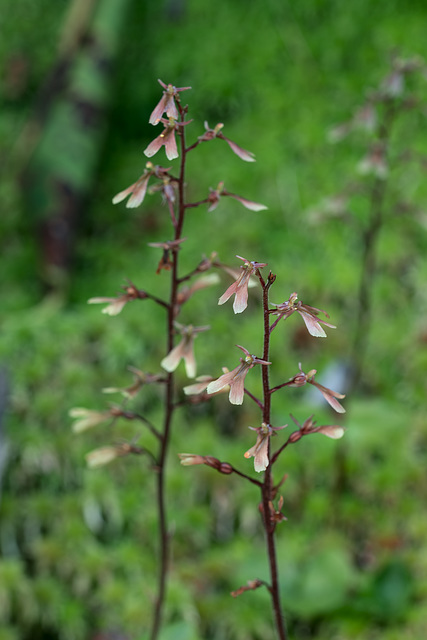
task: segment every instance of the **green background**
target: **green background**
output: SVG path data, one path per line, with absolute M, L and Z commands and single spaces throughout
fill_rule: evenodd
M 98 1 L 94 16 L 97 47 L 73 50 L 69 74 L 46 93 L 46 81 L 58 58 L 70 2 L 9 0 L 2 3 L 0 51 L 2 82 L 0 110 L 2 281 L 0 349 L 3 451 L 7 451 L 0 502 L 0 640 L 30 639 L 144 638 L 156 590 L 156 520 L 153 473 L 145 459 L 128 457 L 98 471 L 85 469 L 84 454 L 98 446 L 140 436 L 148 447 L 147 435 L 133 424 L 99 427 L 81 436 L 73 436 L 68 411 L 74 405 L 103 410 L 108 401 L 101 388 L 130 384 L 129 365 L 155 372 L 164 353 L 163 314 L 147 302 L 129 304 L 119 317 L 110 318 L 85 302 L 92 296 L 115 295 L 127 278 L 159 296 L 167 293 L 167 272 L 155 275 L 159 254 L 146 243 L 169 239 L 168 214 L 158 195 L 148 196 L 139 210 L 112 205 L 111 198 L 143 173 L 145 147 L 158 132 L 147 121 L 162 92 L 156 78 L 193 89 L 182 94 L 194 122 L 186 128 L 189 141 L 203 133 L 203 121 L 225 123 L 224 134 L 255 154 L 257 163 L 242 163 L 221 140 L 200 146 L 188 160 L 188 198 L 201 199 L 223 179 L 228 190 L 269 206 L 255 214 L 228 197 L 210 214 L 204 206 L 189 212 L 181 263 L 188 269 L 215 250 L 224 263 L 236 266 L 236 254 L 267 263 L 278 276 L 270 298 L 281 303 L 295 290 L 304 302 L 326 309 L 337 326 L 324 341 L 307 338 L 294 315 L 275 333 L 272 355 L 277 383 L 296 375 L 300 360 L 304 369 L 318 368 L 318 382 L 328 383 L 321 373 L 347 362 L 355 329 L 355 301 L 360 270 L 361 242 L 357 224 L 340 217 L 313 222 L 314 213 L 346 184 L 361 180 L 356 171 L 370 138 L 358 132 L 335 146 L 328 143 L 327 130 L 346 120 L 388 73 L 393 51 L 405 56 L 424 55 L 426 9 L 423 1 L 340 2 L 336 0 L 178 2 Z M 392 137 L 394 168 L 390 176 L 389 203 L 411 202 L 417 214 L 389 219 L 379 242 L 379 275 L 373 286 L 373 320 L 361 391 L 346 398 L 345 438 L 337 443 L 315 435 L 288 449 L 277 467 L 289 476 L 283 488 L 285 521 L 278 530 L 282 599 L 292 637 L 337 640 L 420 640 L 425 636 L 427 611 L 425 482 L 426 428 L 425 414 L 426 310 L 425 168 L 399 160 L 407 149 L 425 153 L 426 79 L 412 83 L 421 107 L 404 114 Z M 209 468 L 180 468 L 176 454 L 181 450 L 217 456 L 252 474 L 252 463 L 242 457 L 254 440 L 247 427 L 260 419 L 247 400 L 240 410 L 220 396 L 211 403 L 180 410 L 175 423 L 168 476 L 173 556 L 162 640 L 275 638 L 267 594 L 262 588 L 233 600 L 228 593 L 251 579 L 268 577 L 255 489 Z M 230 281 L 222 277 L 221 284 L 198 293 L 183 310 L 182 321 L 213 327 L 195 342 L 200 373 L 214 374 L 238 364 L 237 342 L 260 354 L 262 341 L 259 296 L 250 293 L 249 310 L 239 317 L 215 303 Z M 72 256 L 65 271 L 52 268 L 40 237 L 40 223 L 58 209 L 58 180 L 79 194 L 78 212 L 70 238 Z M 339 420 L 299 389 L 275 394 L 274 424 L 288 423 L 290 412 L 302 421 L 315 411 L 320 425 Z M 155 422 L 161 418 L 161 397 L 150 387 L 135 402 Z M 76 97 L 94 108 L 95 126 L 82 126 L 69 100 Z M 359 195 L 351 201 L 352 220 L 366 221 L 367 197 Z M 173 169 L 161 150 L 155 161 Z M 247 386 L 257 390 L 257 376 L 252 374 Z

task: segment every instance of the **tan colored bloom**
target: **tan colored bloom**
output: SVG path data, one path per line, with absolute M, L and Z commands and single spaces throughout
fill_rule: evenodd
M 325 399 L 334 410 L 339 413 L 345 413 L 346 411 L 344 407 L 339 403 L 338 399 L 343 399 L 346 394 L 341 394 L 325 387 L 319 383 L 315 381 L 314 377 L 317 372 L 315 369 L 311 370 L 306 375 L 301 368 L 301 363 L 299 363 L 300 373 L 290 379 L 290 382 L 286 383 L 287 386 L 294 387 L 304 386 L 307 383 L 311 384 L 317 388 L 321 392 Z
M 196 374 L 196 362 L 194 354 L 194 340 L 199 332 L 205 331 L 209 329 L 209 326 L 194 327 L 191 325 L 185 326 L 175 323 L 182 336 L 182 339 L 179 344 L 174 347 L 166 357 L 162 360 L 161 365 L 166 371 L 171 372 L 175 370 L 182 359 L 184 360 L 186 373 L 189 378 L 194 378 Z
M 181 238 L 179 239 L 170 241 L 162 242 L 147 243 L 150 247 L 163 249 L 163 253 L 158 265 L 156 272 L 157 275 L 163 270 L 171 270 L 173 262 L 171 256 L 171 252 L 177 252 L 180 248 L 180 244 L 186 240 L 186 238 Z
M 243 403 L 244 395 L 244 384 L 245 378 L 249 370 L 257 364 L 271 365 L 271 363 L 260 359 L 255 356 L 250 354 L 245 348 L 239 345 L 235 345 L 245 353 L 245 358 L 240 358 L 241 364 L 231 371 L 224 374 L 217 379 L 209 383 L 206 390 L 208 394 L 216 393 L 228 385 L 230 386 L 229 399 L 231 404 L 240 405 Z
M 131 195 L 126 205 L 127 208 L 134 208 L 140 205 L 143 201 L 145 197 L 149 180 L 152 175 L 163 181 L 171 179 L 167 175 L 167 173 L 170 169 L 163 168 L 157 165 L 155 167 L 152 162 L 147 162 L 143 175 L 133 184 L 116 195 L 112 201 L 114 205 L 122 201 L 128 196 Z
M 315 433 L 320 433 L 332 439 L 339 439 L 343 437 L 345 430 L 342 426 L 338 425 L 326 425 L 316 426 L 316 421 L 313 421 L 313 415 L 306 419 L 302 426 L 299 423 L 291 414 L 291 417 L 296 424 L 299 428 L 301 433 L 304 435 Z
M 209 212 L 216 209 L 222 196 L 229 196 L 238 201 L 246 208 L 253 211 L 259 211 L 267 209 L 268 207 L 262 204 L 254 202 L 242 197 L 235 194 L 229 192 L 224 189 L 224 183 L 221 181 L 216 189 L 210 189 L 208 197 L 208 201 L 210 204 L 208 208 Z
M 85 456 L 87 464 L 89 468 L 97 468 L 110 463 L 119 457 L 122 457 L 134 451 L 134 447 L 127 443 L 123 443 L 117 445 L 101 447 L 90 452 Z
M 247 307 L 248 293 L 248 289 L 250 278 L 258 269 L 266 266 L 266 263 L 251 262 L 240 256 L 235 256 L 244 261 L 244 265 L 240 267 L 241 269 L 241 273 L 235 282 L 230 285 L 223 295 L 219 299 L 218 304 L 221 305 L 225 303 L 233 295 L 235 295 L 235 299 L 233 305 L 233 309 L 235 314 L 243 312 Z
M 268 457 L 270 437 L 278 430 L 285 428 L 288 425 L 282 425 L 284 426 L 274 428 L 265 423 L 262 423 L 261 427 L 255 428 L 250 426 L 249 428 L 257 432 L 257 439 L 255 445 L 248 450 L 244 455 L 245 458 L 254 457 L 254 468 L 257 473 L 263 471 L 269 466 L 269 459 Z
M 254 468 L 257 473 L 265 470 L 269 464 L 268 452 L 269 446 L 269 442 L 272 431 L 271 427 L 263 422 L 262 426 L 257 429 L 257 439 L 255 445 L 248 450 L 244 455 L 245 458 L 254 457 Z
M 196 382 L 194 384 L 186 386 L 183 389 L 185 395 L 197 395 L 202 393 L 206 390 L 209 383 L 216 379 L 209 375 L 201 375 L 196 378 Z M 216 393 L 228 393 L 230 389 L 229 390 L 229 385 L 227 385 L 217 392 L 209 395 L 216 395 Z M 223 373 L 228 373 L 228 369 L 225 367 L 222 368 Z
M 133 367 L 129 366 L 128 369 L 134 373 L 133 382 L 130 386 L 124 388 L 108 387 L 102 389 L 102 392 L 107 394 L 120 393 L 127 398 L 132 398 L 136 396 L 139 391 L 144 385 L 164 381 L 164 377 L 158 374 L 152 374 L 141 371 Z
M 161 99 L 151 114 L 149 121 L 150 124 L 157 125 L 162 118 L 163 114 L 166 113 L 167 117 L 170 118 L 178 119 L 179 115 L 178 110 L 175 104 L 175 99 L 179 99 L 179 92 L 191 89 L 191 87 L 184 87 L 178 88 L 170 84 L 167 85 L 159 79 L 157 80 L 164 89 L 163 94 Z
M 127 303 L 136 299 L 143 299 L 147 297 L 147 294 L 143 291 L 139 290 L 131 283 L 123 287 L 125 293 L 116 297 L 93 297 L 88 300 L 88 304 L 102 304 L 107 303 L 107 306 L 101 312 L 111 316 L 118 315 Z
M 74 433 L 80 433 L 111 419 L 112 415 L 110 410 L 102 411 L 91 410 L 84 408 L 77 407 L 69 410 L 69 416 L 74 419 L 76 419 L 72 427 Z
M 177 127 L 177 122 L 171 117 L 167 120 L 161 119 L 165 126 L 163 132 L 150 143 L 144 151 L 144 153 L 147 157 L 151 157 L 157 153 L 163 145 L 165 146 L 165 150 L 168 160 L 172 160 L 179 157 L 175 136 L 175 132 Z
M 180 460 L 181 465 L 186 466 L 198 465 L 205 464 L 205 457 L 197 454 L 180 453 L 178 456 Z
M 327 337 L 325 332 L 320 323 L 331 328 L 336 328 L 335 326 L 317 317 L 319 313 L 323 313 L 329 319 L 329 315 L 323 310 L 304 304 L 300 300 L 299 302 L 297 293 L 292 293 L 289 300 L 281 304 L 273 304 L 275 310 L 271 312 L 275 315 L 279 316 L 272 327 L 275 326 L 280 319 L 286 319 L 296 311 L 301 315 L 310 334 L 315 337 Z
M 254 162 L 255 158 L 253 153 L 244 149 L 226 137 L 222 134 L 222 130 L 224 126 L 222 123 L 217 124 L 214 129 L 211 129 L 206 121 L 205 121 L 204 125 L 206 130 L 204 134 L 197 139 L 202 142 L 211 140 L 215 138 L 219 138 L 225 140 L 235 154 L 245 161 L 250 162 Z

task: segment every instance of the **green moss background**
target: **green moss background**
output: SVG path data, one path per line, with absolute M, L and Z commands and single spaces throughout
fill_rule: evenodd
M 161 296 L 167 289 L 167 274 L 154 275 L 159 256 L 147 243 L 167 239 L 167 212 L 154 194 L 137 210 L 111 205 L 112 196 L 139 177 L 145 162 L 143 150 L 154 135 L 147 118 L 161 95 L 157 79 L 193 89 L 184 94 L 195 122 L 187 128 L 190 140 L 203 133 L 203 121 L 225 123 L 224 134 L 256 154 L 257 163 L 242 163 L 220 140 L 201 146 L 189 160 L 189 197 L 202 198 L 223 179 L 228 190 L 269 206 L 257 214 L 226 198 L 212 214 L 202 207 L 189 213 L 182 263 L 192 269 L 203 253 L 217 251 L 222 261 L 233 265 L 236 254 L 267 263 L 278 276 L 271 299 L 280 303 L 296 290 L 303 301 L 327 309 L 336 327 L 325 341 L 301 340 L 298 318 L 292 317 L 274 339 L 273 354 L 279 382 L 297 374 L 299 361 L 322 372 L 347 358 L 355 328 L 354 309 L 361 250 L 359 235 L 340 218 L 313 225 L 313 211 L 357 176 L 354 170 L 364 153 L 366 139 L 355 135 L 336 145 L 328 144 L 327 133 L 333 125 L 350 119 L 354 109 L 388 72 L 393 51 L 405 56 L 424 55 L 426 9 L 422 1 L 385 0 L 344 3 L 334 0 L 240 1 L 98 2 L 96 66 L 75 54 L 71 74 L 73 91 L 97 106 L 94 128 L 75 128 L 67 114 L 68 91 L 58 84 L 43 118 L 46 80 L 56 60 L 70 1 L 5 0 L 1 13 L 0 67 L 3 80 L 0 91 L 2 290 L 0 349 L 3 468 L 0 509 L 0 640 L 143 639 L 150 616 L 156 579 L 156 521 L 153 473 L 145 459 L 127 457 L 99 471 L 86 470 L 84 454 L 97 446 L 147 434 L 131 423 L 96 428 L 83 436 L 73 436 L 67 410 L 77 405 L 101 410 L 108 401 L 101 388 L 129 384 L 128 365 L 155 372 L 164 353 L 163 314 L 147 302 L 130 304 L 118 318 L 107 317 L 85 302 L 92 296 L 114 295 L 127 278 Z M 418 216 L 391 221 L 380 238 L 380 275 L 374 287 L 374 319 L 365 368 L 365 392 L 346 399 L 346 435 L 339 444 L 313 435 L 289 450 L 277 469 L 289 475 L 283 490 L 287 520 L 278 531 L 283 603 L 294 639 L 420 640 L 426 633 L 427 554 L 424 474 L 427 436 L 425 416 L 426 314 L 425 169 L 407 163 L 393 174 L 394 198 L 416 204 Z M 251 463 L 242 458 L 253 439 L 246 427 L 258 419 L 247 402 L 237 410 L 220 397 L 209 404 L 179 411 L 175 425 L 168 477 L 173 548 L 172 568 L 162 640 L 272 640 L 274 636 L 267 594 L 260 589 L 233 600 L 228 593 L 251 579 L 268 577 L 256 496 L 252 488 L 205 468 L 180 468 L 176 452 L 191 451 L 214 455 L 250 473 Z M 261 350 L 259 300 L 251 295 L 249 312 L 235 318 L 229 305 L 217 307 L 216 300 L 228 284 L 224 277 L 220 285 L 200 292 L 184 310 L 183 321 L 213 327 L 195 342 L 201 372 L 214 373 L 237 362 L 236 342 Z M 37 224 L 54 209 L 57 193 L 49 188 L 58 176 L 78 191 L 81 202 L 72 238 L 72 258 L 66 272 L 49 271 Z M 289 411 L 302 421 L 314 410 L 320 424 L 332 421 L 329 412 L 302 392 L 275 397 L 274 418 L 278 425 L 289 421 Z M 419 114 L 409 111 L 395 131 L 393 145 L 396 154 L 409 148 L 426 152 L 425 105 Z M 162 414 L 159 395 L 151 387 L 135 403 L 155 421 Z M 355 197 L 351 212 L 363 220 L 367 202 Z M 421 78 L 414 90 L 425 99 L 426 82 Z M 40 148 L 37 128 L 51 132 Z

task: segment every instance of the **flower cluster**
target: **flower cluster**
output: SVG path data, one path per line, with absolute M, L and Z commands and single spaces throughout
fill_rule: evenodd
M 302 370 L 300 362 L 299 365 L 300 373 L 291 378 L 289 382 L 282 386 L 300 387 L 308 383 L 316 387 L 322 394 L 331 407 L 338 413 L 345 413 L 345 409 L 337 399 L 343 399 L 345 395 L 334 391 L 325 387 L 316 381 L 315 380 L 315 374 L 318 372 L 314 369 L 305 374 Z
M 219 299 L 218 304 L 221 305 L 230 299 L 231 296 L 235 295 L 235 299 L 233 305 L 233 309 L 235 314 L 243 312 L 247 308 L 248 292 L 248 288 L 251 276 L 257 273 L 259 269 L 266 266 L 266 263 L 252 262 L 240 256 L 235 256 L 244 262 L 244 265 L 240 267 L 241 271 L 235 282 L 231 284 L 225 292 Z
M 275 326 L 280 319 L 285 319 L 292 315 L 294 312 L 298 312 L 301 316 L 310 334 L 315 337 L 326 337 L 326 333 L 319 323 L 321 323 L 330 328 L 336 328 L 335 326 L 317 317 L 319 313 L 323 313 L 329 319 L 329 315 L 323 310 L 304 304 L 300 301 L 298 301 L 298 295 L 294 292 L 286 302 L 279 304 L 272 304 L 276 308 L 270 312 L 273 314 L 279 316 L 272 328 Z
M 148 296 L 145 291 L 139 290 L 131 283 L 128 285 L 123 287 L 125 293 L 115 297 L 93 297 L 88 300 L 88 304 L 103 304 L 108 303 L 106 307 L 101 312 L 111 316 L 118 315 L 127 303 L 137 299 L 144 299 Z
M 265 470 L 269 464 L 269 449 L 270 437 L 278 430 L 285 428 L 287 425 L 275 428 L 263 423 L 260 428 L 248 427 L 257 432 L 257 439 L 255 445 L 248 450 L 244 455 L 245 458 L 254 457 L 254 467 L 256 472 L 260 472 Z
M 224 374 L 217 379 L 209 383 L 206 389 L 208 394 L 216 393 L 221 390 L 226 386 L 230 386 L 229 399 L 231 404 L 240 405 L 243 403 L 244 393 L 244 384 L 247 373 L 257 364 L 270 365 L 271 363 L 263 360 L 249 353 L 249 351 L 240 345 L 235 345 L 245 353 L 245 358 L 240 358 L 240 365 L 231 371 Z
M 175 371 L 182 359 L 184 360 L 187 377 L 192 378 L 196 377 L 196 370 L 197 368 L 194 353 L 194 341 L 198 333 L 208 330 L 211 327 L 207 326 L 193 327 L 192 325 L 184 326 L 176 322 L 175 321 L 175 326 L 182 335 L 182 339 L 169 353 L 161 362 L 161 366 L 167 371 L 170 372 Z

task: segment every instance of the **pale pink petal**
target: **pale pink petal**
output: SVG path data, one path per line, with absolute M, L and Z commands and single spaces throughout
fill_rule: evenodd
M 136 186 L 137 183 L 134 183 L 126 189 L 122 191 L 115 195 L 111 203 L 116 204 L 124 200 L 127 196 L 131 194 Z
M 256 472 L 260 472 L 265 470 L 269 464 L 268 454 L 268 450 L 269 436 L 259 434 L 257 440 L 256 444 L 247 451 L 244 455 L 245 459 L 246 458 L 254 457 L 254 468 Z
M 186 372 L 187 377 L 192 378 L 196 377 L 196 371 L 197 367 L 195 358 L 194 353 L 194 336 L 186 336 L 183 341 L 184 341 L 182 357 L 184 360 Z
M 165 136 L 165 150 L 168 160 L 172 160 L 179 157 L 175 136 L 175 129 L 170 129 Z
M 206 390 L 207 386 L 212 380 L 212 376 L 199 376 L 196 380 L 198 381 L 191 385 L 185 386 L 183 389 L 185 395 L 196 395 L 201 393 Z
M 179 453 L 178 456 L 180 459 L 181 465 L 186 466 L 205 464 L 205 458 L 202 456 L 195 454 Z
M 222 305 L 223 304 L 230 299 L 231 296 L 236 293 L 238 289 L 239 284 L 238 280 L 230 285 L 223 295 L 219 298 L 218 305 Z
M 89 468 L 95 468 L 106 465 L 114 460 L 118 457 L 120 457 L 121 453 L 115 446 L 111 446 L 109 447 L 103 447 L 92 451 L 85 456 L 87 464 Z
M 238 285 L 233 305 L 233 309 L 235 314 L 243 312 L 247 307 L 248 295 L 248 283 L 250 276 L 250 271 L 245 272 Z
M 147 157 L 151 157 L 156 154 L 159 150 L 165 143 L 164 135 L 161 134 L 152 141 L 147 147 L 144 151 L 144 153 Z
M 172 118 L 176 120 L 178 120 L 179 116 L 179 114 L 176 106 L 174 100 L 174 96 L 170 95 L 168 100 L 167 101 L 166 107 L 165 109 L 167 117 Z
M 160 364 L 166 371 L 170 372 L 175 371 L 180 361 L 184 356 L 184 338 L 179 344 L 174 347 L 166 357 L 162 360 Z
M 214 200 L 215 199 L 210 200 L 211 203 L 209 207 L 208 208 L 208 212 L 214 211 L 218 206 L 219 202 L 219 196 L 218 198 Z
M 253 153 L 244 149 L 229 139 L 224 136 L 220 135 L 220 137 L 226 141 L 229 145 L 233 152 L 243 160 L 249 162 L 255 162 L 255 158 Z
M 298 310 L 304 321 L 308 331 L 312 336 L 317 337 L 327 337 L 327 335 L 317 319 L 309 314 L 301 310 Z
M 249 369 L 246 367 L 242 367 L 240 371 L 236 374 L 234 378 L 230 383 L 230 388 L 229 399 L 230 403 L 235 405 L 239 405 L 243 404 L 244 396 L 244 384 L 246 375 Z
M 150 116 L 149 123 L 153 125 L 157 125 L 162 117 L 166 109 L 167 102 L 169 98 L 168 94 L 164 93 L 158 104 L 156 106 Z
M 269 437 L 265 437 L 259 447 L 257 452 L 254 458 L 254 468 L 256 472 L 260 472 L 265 470 L 269 464 L 268 451 L 268 447 Z
M 227 195 L 232 197 L 237 200 L 246 208 L 253 211 L 259 211 L 267 209 L 268 207 L 262 204 L 254 202 L 240 196 L 226 192 L 225 192 L 221 195 Z
M 109 304 L 103 310 L 102 308 L 102 313 L 112 316 L 118 315 L 122 310 L 128 301 L 128 296 L 124 295 L 116 298 L 102 297 L 95 297 L 88 300 L 88 303 L 91 304 L 103 303 L 108 302 Z
M 126 206 L 128 208 L 135 208 L 140 205 L 143 201 L 145 197 L 147 190 L 148 182 L 150 175 L 148 175 L 138 180 L 133 191 L 133 193 L 129 199 Z
M 320 426 L 317 430 L 318 433 L 321 433 L 330 438 L 335 439 L 339 439 L 343 437 L 345 430 L 343 427 L 336 425 L 327 425 L 323 426 Z
M 221 390 L 224 386 L 230 385 L 236 375 L 241 369 L 242 365 L 240 365 L 229 372 L 225 373 L 217 379 L 209 383 L 207 387 L 207 393 L 211 394 Z
M 93 410 L 89 410 L 84 408 L 74 408 L 69 411 L 70 418 L 79 418 L 74 423 L 72 427 L 74 433 L 80 433 L 97 425 L 108 420 L 111 416 L 110 412 L 101 412 Z
M 322 394 L 326 400 L 335 411 L 339 413 L 345 413 L 346 411 L 344 407 L 338 402 L 337 398 L 341 398 L 341 399 L 345 397 L 345 395 L 332 391 L 326 388 L 318 383 L 314 381 L 312 383 L 317 387 Z

